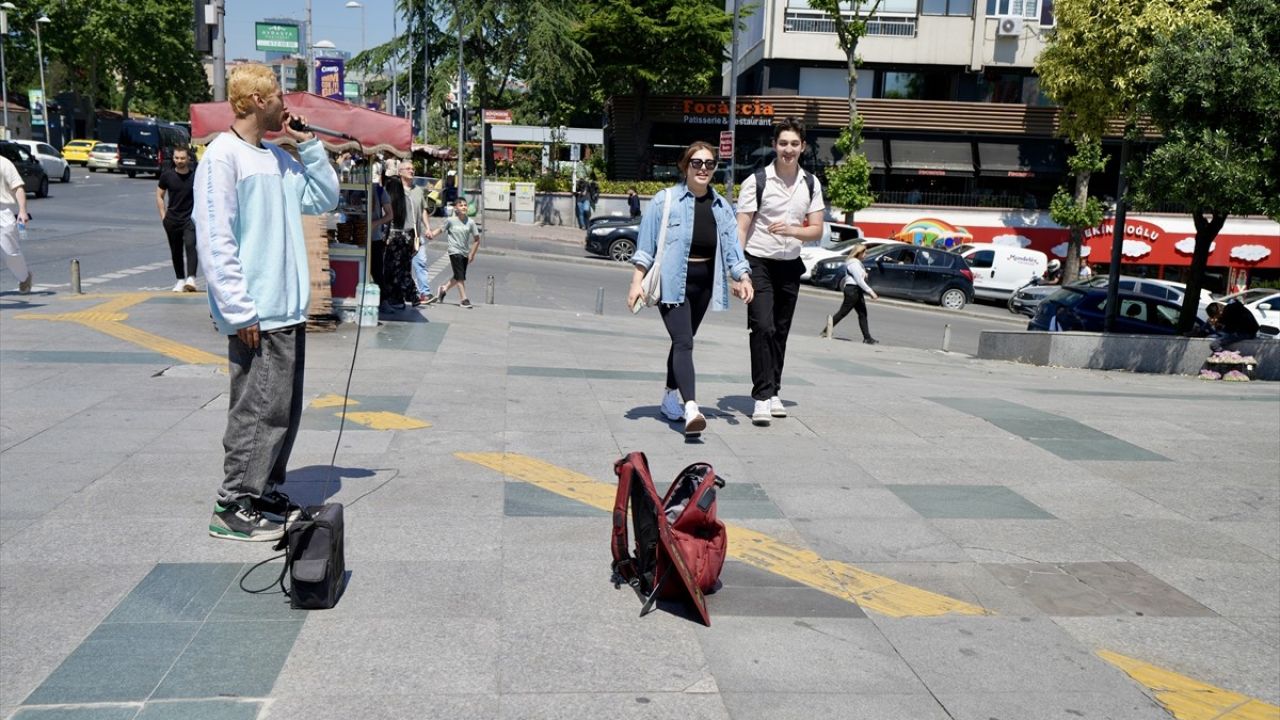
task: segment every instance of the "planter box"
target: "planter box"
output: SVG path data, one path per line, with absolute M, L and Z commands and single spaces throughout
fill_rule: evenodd
M 978 358 L 1002 360 L 1036 365 L 1111 370 L 1126 370 L 1145 373 L 1197 375 L 1211 353 L 1209 338 L 1200 338 L 1088 333 L 1081 332 L 991 331 L 980 333 Z M 1231 348 L 1258 359 L 1253 377 L 1262 380 L 1280 380 L 1280 342 L 1269 340 L 1256 340 L 1239 343 Z

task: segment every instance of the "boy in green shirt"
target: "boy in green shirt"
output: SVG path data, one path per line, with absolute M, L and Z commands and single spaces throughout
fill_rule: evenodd
M 428 236 L 434 238 L 442 231 L 447 235 L 448 249 L 453 275 L 452 279 L 442 286 L 432 302 L 442 302 L 448 290 L 455 286 L 459 288 L 461 299 L 460 306 L 467 308 L 473 307 L 468 298 L 465 287 L 466 274 L 468 266 L 474 259 L 480 243 L 480 231 L 474 220 L 468 217 L 468 201 L 464 198 L 460 198 L 454 203 L 455 211 L 454 215 L 448 218 L 443 228 L 433 231 L 427 230 Z

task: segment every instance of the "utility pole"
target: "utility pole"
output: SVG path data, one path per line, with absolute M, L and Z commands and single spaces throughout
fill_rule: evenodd
M 315 93 L 319 88 L 313 87 L 314 63 L 314 44 L 312 18 L 312 4 L 311 0 L 306 0 L 306 23 L 307 29 L 305 41 L 306 42 L 305 57 L 306 60 L 307 86 L 310 92 Z
M 227 100 L 226 91 L 226 64 L 224 23 L 225 9 L 225 0 L 213 0 L 216 21 L 213 48 L 213 93 L 214 101 L 223 101 Z
M 734 155 L 737 151 L 736 136 L 736 115 L 738 52 L 738 33 L 740 0 L 733 0 L 732 15 L 731 48 L 730 73 L 729 129 L 733 143 L 733 150 L 725 161 L 727 179 L 726 186 L 726 199 L 732 205 L 735 195 Z
M 430 85 L 429 81 L 430 65 L 430 36 L 429 27 L 431 22 L 430 11 L 431 5 L 430 0 L 424 0 L 423 14 L 424 12 L 423 28 L 424 43 L 423 63 L 424 79 L 422 91 L 423 97 L 423 102 L 421 114 L 421 124 L 424 144 L 428 141 L 428 124 L 430 96 L 429 91 Z
M 455 10 L 457 22 L 458 44 L 458 75 L 459 81 L 458 104 L 459 119 L 458 128 L 457 188 L 459 198 L 463 197 L 462 192 L 464 172 L 464 147 L 466 123 L 466 98 L 467 94 L 466 81 L 466 72 L 464 62 L 464 40 L 462 19 L 459 11 Z
M 396 52 L 394 49 L 389 58 L 393 83 L 391 95 L 391 101 L 388 109 L 390 114 L 398 116 L 400 106 L 398 98 L 398 76 L 396 60 Z M 398 38 L 398 12 L 393 5 L 393 29 L 392 46 Z

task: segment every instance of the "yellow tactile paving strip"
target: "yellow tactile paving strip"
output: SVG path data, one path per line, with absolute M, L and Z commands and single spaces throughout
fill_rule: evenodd
M 1124 655 L 1100 649 L 1098 656 L 1120 669 L 1141 685 L 1149 689 L 1158 702 L 1177 720 L 1280 720 L 1280 707 L 1237 693 L 1222 689 Z

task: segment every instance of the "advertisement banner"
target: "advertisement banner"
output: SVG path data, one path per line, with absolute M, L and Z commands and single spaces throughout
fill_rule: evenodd
M 345 75 L 343 58 L 317 58 L 315 62 L 314 83 L 315 93 L 324 97 L 340 101 L 345 101 L 344 87 Z
M 352 102 L 356 100 L 360 97 L 360 85 L 356 82 L 346 81 L 343 83 L 344 93 L 344 97 L 347 102 Z
M 29 89 L 28 93 L 30 109 L 30 124 L 33 126 L 45 126 L 45 106 L 43 92 L 41 89 Z
M 289 53 L 296 54 L 300 52 L 300 34 L 298 25 L 267 23 L 255 23 L 256 50 L 260 51 Z

